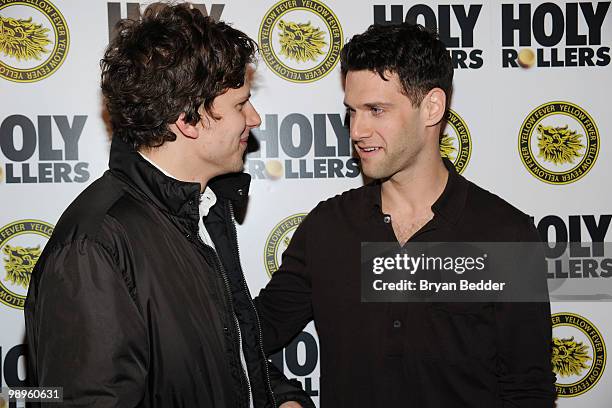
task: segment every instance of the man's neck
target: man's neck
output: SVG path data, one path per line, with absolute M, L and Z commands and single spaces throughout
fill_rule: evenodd
M 210 177 L 206 176 L 190 165 L 196 161 L 187 155 L 181 154 L 179 150 L 169 147 L 167 143 L 162 146 L 157 148 L 142 149 L 138 152 L 167 175 L 178 180 L 186 182 L 199 183 L 201 193 L 205 190 Z
M 448 172 L 439 156 L 434 159 L 419 163 L 396 174 L 382 183 L 381 192 L 382 207 L 384 212 L 403 218 L 423 218 L 431 214 L 431 207 L 444 191 L 448 178 Z

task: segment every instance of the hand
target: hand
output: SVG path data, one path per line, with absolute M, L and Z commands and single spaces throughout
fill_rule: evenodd
M 297 402 L 293 401 L 289 401 L 282 404 L 281 404 L 279 408 L 302 408 L 302 405 Z

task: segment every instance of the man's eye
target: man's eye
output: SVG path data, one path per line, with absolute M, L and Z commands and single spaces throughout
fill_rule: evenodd
M 383 113 L 383 109 L 378 107 L 372 107 L 371 109 L 371 113 L 375 116 L 377 116 Z

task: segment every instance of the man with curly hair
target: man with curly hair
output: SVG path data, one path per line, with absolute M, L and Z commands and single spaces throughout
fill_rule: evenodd
M 312 407 L 312 402 L 302 390 L 269 365 L 262 346 L 260 323 L 241 269 L 234 218 L 246 204 L 250 177 L 241 171 L 250 131 L 262 122 L 250 101 L 250 86 L 247 73 L 257 47 L 254 42 L 243 33 L 221 22 L 214 22 L 189 5 L 153 4 L 147 8 L 140 21 L 122 21 L 101 62 L 101 84 L 113 131 L 109 170 L 89 187 L 65 210 L 33 273 L 25 308 L 31 378 L 36 386 L 63 386 L 63 406 L 96 407 Z
M 534 274 L 535 287 L 544 289 L 534 303 L 484 302 L 427 302 L 363 303 L 360 278 L 362 242 L 380 242 L 411 253 L 413 242 L 539 242 L 539 235 L 528 216 L 498 197 L 460 176 L 450 161 L 440 156 L 439 138 L 451 95 L 453 72 L 451 57 L 437 35 L 418 25 L 374 25 L 348 42 L 341 52 L 341 68 L 345 83 L 345 103 L 350 120 L 350 135 L 364 174 L 375 181 L 319 203 L 300 224 L 283 256 L 282 264 L 255 302 L 262 317 L 266 349 L 272 352 L 286 345 L 310 320 L 314 320 L 320 340 L 321 407 L 396 407 L 433 408 L 552 407 L 555 393 L 551 361 L 551 331 L 550 308 L 545 292 L 546 276 Z

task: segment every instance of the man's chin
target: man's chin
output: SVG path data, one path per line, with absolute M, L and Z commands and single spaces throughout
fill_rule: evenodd
M 383 179 L 387 177 L 388 177 L 386 173 L 383 169 L 377 168 L 373 166 L 364 166 L 362 165 L 361 169 L 364 176 L 370 179 L 374 180 Z

